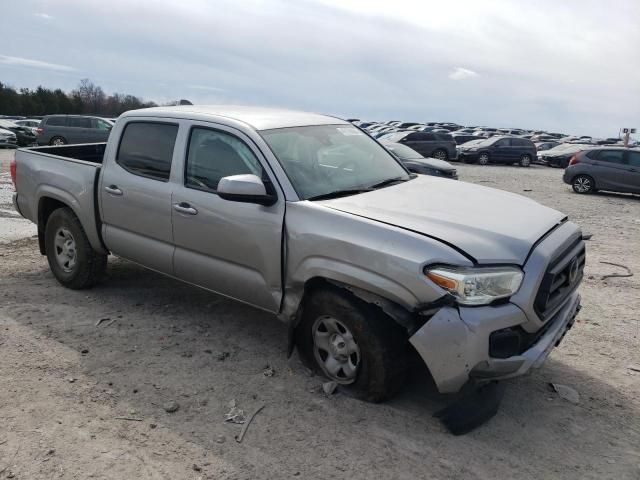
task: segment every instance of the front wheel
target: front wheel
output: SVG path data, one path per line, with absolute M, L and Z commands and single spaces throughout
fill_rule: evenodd
M 595 183 L 592 177 L 585 175 L 581 174 L 574 177 L 572 183 L 572 187 L 575 192 L 581 194 L 587 194 L 595 192 Z
M 55 277 L 63 286 L 73 289 L 83 289 L 91 287 L 101 279 L 106 269 L 107 255 L 101 254 L 93 250 L 78 218 L 69 208 L 61 208 L 56 210 L 50 215 L 45 228 L 45 249 L 50 268 Z
M 357 397 L 368 401 L 377 402 L 385 400 L 391 396 L 401 387 L 406 375 L 405 351 L 406 347 L 406 334 L 402 328 L 375 306 L 366 303 L 339 289 L 328 288 L 314 292 L 304 301 L 302 319 L 296 331 L 296 342 L 301 360 L 307 367 L 350 390 Z
M 479 155 L 478 159 L 478 163 L 481 165 L 488 165 L 489 161 L 489 156 L 487 153 L 483 153 Z
M 49 143 L 52 146 L 58 146 L 65 145 L 67 142 L 65 138 L 58 136 L 56 136 L 51 139 Z
M 448 159 L 448 155 L 446 151 L 441 149 L 437 149 L 439 150 L 434 151 L 432 155 L 432 157 L 437 159 L 447 161 Z

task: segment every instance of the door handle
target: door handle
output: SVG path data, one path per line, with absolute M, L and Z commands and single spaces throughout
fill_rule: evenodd
M 111 186 L 107 186 L 104 188 L 106 192 L 112 195 L 118 196 L 122 196 L 123 195 L 123 191 L 119 189 L 116 185 L 109 185 Z
M 190 215 L 197 215 L 198 211 L 189 204 L 185 202 L 180 202 L 182 203 L 174 204 L 173 206 L 174 210 L 175 210 L 180 213 Z

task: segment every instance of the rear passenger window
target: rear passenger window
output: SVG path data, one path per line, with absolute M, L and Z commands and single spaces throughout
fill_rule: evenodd
M 47 120 L 46 125 L 49 126 L 65 126 L 66 124 L 66 117 L 52 117 L 48 119 Z
M 185 186 L 192 188 L 215 192 L 221 178 L 232 175 L 253 174 L 263 179 L 263 170 L 258 160 L 251 150 L 243 141 L 232 135 L 223 132 L 202 128 L 193 128 L 190 138 L 185 171 Z
M 621 150 L 602 150 L 598 155 L 597 160 L 602 162 L 622 164 L 624 163 L 624 152 Z
M 130 173 L 163 181 L 169 181 L 172 157 L 178 129 L 177 125 L 160 123 L 138 122 L 132 122 L 127 124 L 122 135 L 116 159 L 117 163 Z
M 640 167 L 640 152 L 638 152 L 628 151 L 628 154 L 629 164 L 634 167 Z
M 91 120 L 90 118 L 82 117 L 68 117 L 67 124 L 67 126 L 71 127 L 82 128 L 91 128 Z

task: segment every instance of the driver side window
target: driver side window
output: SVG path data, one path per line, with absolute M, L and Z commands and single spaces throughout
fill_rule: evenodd
M 234 136 L 224 132 L 203 128 L 196 127 L 191 130 L 185 170 L 185 187 L 215 192 L 221 178 L 232 175 L 253 174 L 263 179 L 263 170 L 258 160 L 249 147 L 241 140 Z

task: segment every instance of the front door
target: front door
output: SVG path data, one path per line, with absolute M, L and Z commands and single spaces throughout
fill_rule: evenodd
M 106 245 L 114 254 L 133 261 L 162 273 L 173 274 L 173 244 L 171 218 L 172 212 L 171 201 L 172 185 L 169 181 L 175 142 L 178 129 L 178 124 L 141 121 L 129 121 L 124 127 L 119 147 L 115 155 L 115 162 L 108 164 L 104 169 L 99 187 L 101 214 L 103 225 L 103 235 Z
M 174 272 L 178 278 L 271 312 L 278 312 L 282 295 L 282 236 L 285 204 L 282 195 L 274 205 L 268 206 L 224 200 L 215 193 L 221 177 L 240 174 L 255 174 L 262 178 L 268 188 L 275 192 L 270 174 L 265 169 L 262 155 L 242 133 L 223 127 L 210 128 L 207 124 L 192 126 L 187 143 L 183 182 L 174 189 L 172 212 L 174 245 Z
M 593 160 L 593 168 L 594 177 L 597 189 L 604 189 L 619 190 L 626 191 L 628 169 L 625 163 L 625 153 L 623 149 L 599 150 L 594 158 L 589 155 Z

